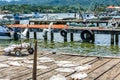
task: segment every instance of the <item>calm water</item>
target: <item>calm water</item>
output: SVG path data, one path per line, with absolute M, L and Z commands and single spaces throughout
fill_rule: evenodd
M 55 36 L 54 43 L 49 42 L 51 41 L 44 42 L 43 39 L 42 34 L 37 36 L 38 38 L 39 36 L 38 45 L 39 50 L 46 50 L 51 52 L 55 51 L 56 52 L 68 52 L 73 54 L 76 53 L 86 55 L 104 56 L 120 56 L 120 42 L 119 45 L 111 45 L 110 42 L 110 35 L 100 34 L 96 34 L 95 37 L 95 42 L 93 43 L 85 43 L 81 42 L 80 34 L 76 34 L 74 40 L 76 41 L 74 42 L 70 42 L 69 40 L 69 36 L 68 38 L 68 42 L 64 43 L 63 41 L 63 37 L 59 35 L 61 34 L 57 33 Z M 0 40 L 0 46 L 5 47 L 11 44 L 20 43 L 20 41 L 15 41 L 5 40 L 7 41 L 2 40 L 1 42 Z M 32 34 L 31 37 L 32 39 Z

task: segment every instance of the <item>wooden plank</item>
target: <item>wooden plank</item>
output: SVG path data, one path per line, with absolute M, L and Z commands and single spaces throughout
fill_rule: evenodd
M 114 80 L 120 80 L 120 73 L 113 79 Z
M 27 71 L 29 70 L 27 68 L 22 66 L 20 67 L 10 66 L 12 67 L 6 68 L 0 72 L 4 75 L 1 77 L 5 77 L 4 78 L 9 76 L 10 79 L 18 74 L 18 75 L 23 73 L 20 72 L 24 71 L 22 72 Z M 39 57 L 46 56 L 46 55 L 49 56 L 52 54 L 42 54 L 44 55 L 40 55 Z M 29 57 L 31 57 L 30 55 Z M 32 60 L 31 58 L 30 60 Z M 16 59 L 15 61 L 17 61 Z
M 89 64 L 89 65 L 93 66 L 88 70 L 82 71 L 88 74 L 92 72 L 106 63 L 112 59 L 105 59 L 99 60 L 99 59 L 94 62 Z M 68 77 L 67 75 L 67 80 L 70 80 L 71 79 L 70 75 L 71 76 L 70 74 Z
M 83 80 L 94 80 L 95 78 L 95 80 L 104 74 L 112 67 L 120 62 L 120 60 L 118 59 L 112 59 L 111 61 L 98 68 L 88 75 L 88 77 Z
M 102 66 L 112 60 L 113 59 L 101 59 L 103 60 L 99 60 L 94 63 L 90 64 L 91 65 L 92 65 L 91 69 L 90 69 L 86 71 L 85 72 L 89 74 L 91 73 L 98 68 L 102 67 Z
M 18 75 L 14 77 L 13 79 L 26 79 L 31 77 L 31 74 L 32 72 L 28 71 L 25 72 L 25 73 L 23 72 L 23 74 L 21 74 L 19 76 Z M 54 69 L 54 66 L 53 63 L 51 63 L 49 62 L 49 63 L 44 63 L 40 65 L 43 65 L 44 64 L 44 65 L 46 64 L 47 66 L 50 67 L 50 69 L 44 70 L 43 71 L 39 70 L 37 71 L 37 75 L 38 75 L 38 72 L 41 72 L 39 74 L 42 74 L 45 73 L 51 70 Z M 59 55 L 58 53 L 57 55 L 51 55 L 52 57 L 51 58 L 53 58 L 54 57 L 54 59 L 57 59 L 57 58 L 61 60 L 63 59 L 69 59 L 70 58 L 70 56 L 64 57 L 63 55 Z M 49 56 L 50 57 L 50 56 Z M 55 66 L 56 66 L 56 65 Z M 56 68 L 56 67 L 55 67 Z
M 1 74 L 2 72 L 2 76 L 0 77 L 5 78 L 9 78 L 9 80 L 11 75 L 16 73 L 19 72 L 19 71 L 21 68 L 19 67 L 12 66 L 10 67 L 5 70 L 0 72 Z M 22 67 L 22 71 L 23 70 L 25 70 L 25 68 L 23 69 Z
M 6 76 L 12 73 L 15 73 L 13 72 L 17 70 L 21 68 L 20 67 L 12 66 L 10 66 L 10 67 L 3 70 L 0 72 L 4 74 L 4 77 L 6 74 Z
M 42 77 L 38 76 L 38 80 L 40 79 L 45 80 L 49 80 L 50 77 L 57 74 L 61 74 L 65 76 L 69 75 L 70 74 L 72 73 L 67 73 L 58 72 L 54 70 L 54 71 L 48 73 L 47 72 L 43 78 L 43 74 L 42 76 L 41 74 Z M 92 60 L 96 58 L 89 58 L 89 60 L 87 56 L 86 58 L 85 58 L 81 60 L 75 60 L 78 61 L 77 64 L 79 63 L 79 65 L 92 61 Z M 73 73 L 75 72 L 71 72 Z M 75 57 L 74 56 L 74 58 L 75 58 Z M 56 69 L 57 69 L 57 68 L 56 67 Z M 47 74 L 47 75 L 46 76 L 46 74 Z
M 6 78 L 11 80 L 12 76 L 16 75 L 20 75 L 18 74 L 22 71 L 26 71 L 26 68 L 19 68 L 21 67 L 17 68 L 20 70 L 16 70 L 12 71 L 14 70 L 7 72 L 9 73 L 4 73 L 4 76 L 3 74 L 2 78 Z
M 68 55 L 54 54 L 49 53 L 45 54 L 43 53 L 45 52 L 41 52 L 40 55 L 37 56 L 42 57 L 49 57 L 55 59 L 55 61 L 65 60 L 69 61 L 73 61 L 78 64 L 81 65 L 88 64 L 92 65 L 92 68 L 89 70 L 85 71 L 88 75 L 88 77 L 82 80 L 106 80 L 110 79 L 119 80 L 120 76 L 120 72 L 119 68 L 120 64 L 120 60 L 119 59 L 115 59 L 107 58 L 99 59 L 96 57 L 86 57 L 88 56 L 84 57 Z M 0 72 L 3 72 L 1 73 L 0 74 L 0 79 L 4 79 L 7 78 L 5 79 L 18 80 L 24 80 L 31 79 L 32 77 L 32 69 L 24 67 L 17 67 L 11 66 L 10 68 L 6 68 L 0 69 Z M 53 62 L 49 62 L 45 63 L 39 63 L 39 65 L 44 65 L 50 67 L 49 69 L 45 70 L 37 70 L 37 79 L 40 80 L 49 80 L 50 77 L 57 74 L 61 74 L 65 76 L 66 76 L 67 80 L 70 80 L 70 75 L 75 73 L 77 72 L 73 72 L 67 73 L 58 72 L 54 69 L 56 69 L 59 67 Z M 31 54 L 30 56 L 26 56 L 32 60 L 33 60 L 33 56 Z
M 48 73 L 44 73 L 46 74 L 40 75 L 38 76 L 38 80 L 41 79 L 46 80 L 46 79 L 51 77 L 53 75 L 58 73 L 58 72 L 54 70 L 58 68 L 57 64 L 56 66 L 57 67 Z M 64 59 L 68 61 L 69 61 L 77 59 L 77 58 L 70 56 L 70 58 L 68 59 Z M 82 57 L 78 57 L 81 61 L 83 58 L 84 57 L 80 58 Z M 59 60 L 61 60 L 60 58 Z
M 53 75 L 54 74 L 59 73 L 54 70 L 58 68 L 57 64 L 53 64 L 55 65 L 55 68 L 48 72 L 43 74 L 39 74 L 38 72 L 38 76 L 37 79 L 39 80 L 39 79 L 43 80 L 41 79 L 46 80 L 45 78 L 47 78 Z M 59 61 L 65 60 L 69 61 L 77 59 L 78 58 L 76 58 L 69 56 L 68 60 L 67 57 L 66 59 L 67 55 L 64 59 L 59 58 L 57 61 L 61 60 Z M 79 56 L 79 59 L 83 59 L 85 57 L 80 58 Z M 51 75 L 51 73 L 52 73 L 52 74 Z
M 118 64 L 114 66 L 108 71 L 97 79 L 98 80 L 113 80 L 114 78 L 115 76 L 116 78 L 116 74 L 117 76 L 120 72 L 120 63 L 118 63 Z M 119 79 L 120 79 L 120 78 L 119 77 Z

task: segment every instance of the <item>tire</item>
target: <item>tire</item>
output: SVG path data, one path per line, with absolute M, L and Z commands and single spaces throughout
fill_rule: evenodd
M 61 36 L 66 37 L 67 37 L 67 30 L 63 29 L 65 30 L 61 30 L 60 32 Z
M 34 50 L 33 48 L 29 48 L 28 51 L 29 54 L 33 54 Z
M 94 33 L 90 30 L 85 30 L 81 32 L 81 39 L 85 42 L 90 42 L 92 40 L 93 42 L 94 37 Z
M 18 49 L 15 51 L 15 55 L 18 56 L 22 56 L 21 50 Z

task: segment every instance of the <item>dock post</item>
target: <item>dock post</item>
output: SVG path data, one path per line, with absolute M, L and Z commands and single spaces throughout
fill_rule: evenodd
M 111 44 L 114 44 L 114 35 L 115 34 L 111 33 Z
M 34 32 L 34 39 L 37 39 L 37 32 Z
M 28 40 L 30 37 L 30 32 L 28 30 L 26 37 Z
M 64 36 L 64 42 L 67 42 L 67 36 L 68 35 Z
M 118 45 L 119 39 L 119 35 L 117 34 L 115 34 L 115 41 L 116 45 Z
M 45 43 L 47 40 L 47 31 L 46 30 L 43 36 L 44 38 Z
M 55 41 L 54 40 L 54 33 L 52 29 L 50 33 L 51 38 L 51 42 Z
M 71 31 L 70 36 L 71 43 L 73 40 L 74 42 L 74 35 Z
M 97 26 L 99 26 L 99 22 L 97 22 Z
M 95 41 L 95 34 L 93 34 L 92 42 L 94 43 Z
M 106 23 L 106 26 L 108 26 L 108 23 Z
M 32 77 L 33 75 L 33 80 L 38 80 L 36 79 L 37 71 L 37 41 L 35 37 L 35 48 L 34 46 L 35 49 L 33 62 L 33 72 Z

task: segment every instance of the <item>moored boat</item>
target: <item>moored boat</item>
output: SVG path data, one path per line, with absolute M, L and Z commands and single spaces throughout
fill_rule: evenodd
M 0 26 L 0 39 L 13 39 L 13 33 L 14 33 L 12 28 L 11 28 L 4 26 Z
M 28 29 L 27 30 L 25 29 L 21 34 L 21 29 L 17 27 L 18 28 L 12 28 L 5 26 L 0 26 L 0 40 L 4 39 L 7 40 L 11 39 L 18 40 L 19 40 L 21 35 L 24 36 L 26 36 Z

